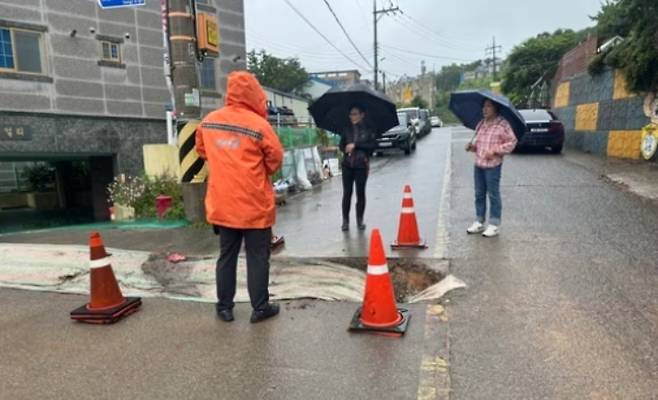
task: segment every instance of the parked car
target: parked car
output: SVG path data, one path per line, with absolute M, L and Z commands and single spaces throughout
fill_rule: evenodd
M 419 132 L 419 136 L 423 137 L 424 136 L 430 133 L 431 133 L 432 127 L 430 119 L 430 114 L 429 110 L 425 109 L 421 109 L 420 112 L 421 127 L 418 132 Z
M 404 108 L 398 109 L 398 115 L 402 113 L 406 114 L 408 119 L 415 128 L 416 133 L 419 138 L 427 134 L 431 131 L 431 127 L 429 121 L 429 113 L 428 111 L 425 118 L 422 117 L 426 114 L 422 111 L 426 111 L 428 110 L 423 110 L 418 107 L 412 107 L 408 108 Z
M 407 114 L 403 112 L 398 112 L 399 125 L 386 132 L 377 140 L 378 146 L 376 152 L 380 153 L 388 150 L 397 149 L 404 151 L 406 155 L 409 155 L 412 151 L 416 149 L 416 144 L 417 136 L 415 127 Z
M 519 111 L 526 123 L 526 132 L 517 145 L 517 150 L 524 149 L 543 149 L 550 148 L 553 153 L 557 154 L 561 153 L 565 138 L 564 126 L 555 115 L 551 111 L 542 109 L 524 109 Z
M 443 127 L 443 123 L 441 119 L 437 116 L 432 116 L 430 119 L 432 128 L 433 127 Z

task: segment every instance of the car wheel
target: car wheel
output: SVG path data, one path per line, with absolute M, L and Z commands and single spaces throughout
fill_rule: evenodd
M 417 149 L 417 142 L 418 141 L 414 140 L 412 145 L 411 150 L 414 151 Z
M 560 154 L 562 151 L 563 147 L 564 146 L 560 145 L 551 148 L 551 152 L 554 154 Z
M 411 144 L 409 139 L 407 139 L 404 146 L 401 148 L 404 150 L 404 154 L 406 155 L 410 155 L 411 151 Z

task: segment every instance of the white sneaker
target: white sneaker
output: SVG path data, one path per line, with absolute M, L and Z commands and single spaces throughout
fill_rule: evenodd
M 467 229 L 467 233 L 470 234 L 477 234 L 481 233 L 485 231 L 485 228 L 484 224 L 480 223 L 481 222 L 476 221 L 468 228 Z
M 487 237 L 494 237 L 499 235 L 499 227 L 495 225 L 488 225 L 488 226 L 484 232 L 483 231 L 482 236 Z

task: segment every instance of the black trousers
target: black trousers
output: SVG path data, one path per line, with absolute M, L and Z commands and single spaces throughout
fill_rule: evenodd
M 216 268 L 216 278 L 218 302 L 217 311 L 233 308 L 236 289 L 236 278 L 237 263 L 243 239 L 245 243 L 247 260 L 247 283 L 251 304 L 254 310 L 261 310 L 267 306 L 269 298 L 268 286 L 269 282 L 271 228 L 261 229 L 248 229 L 244 230 L 221 227 L 217 227 L 220 238 L 220 254 Z
M 342 209 L 343 219 L 349 219 L 351 204 L 351 200 L 354 186 L 356 185 L 356 198 L 357 196 L 356 209 L 357 221 L 362 221 L 366 205 L 366 200 L 365 189 L 369 173 L 369 168 L 355 168 L 343 167 L 342 171 L 343 191 Z

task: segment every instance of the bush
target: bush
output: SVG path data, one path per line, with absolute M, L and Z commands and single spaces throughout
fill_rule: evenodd
M 132 177 L 122 174 L 119 176 L 114 178 L 113 182 L 109 185 L 107 189 L 109 196 L 109 201 L 112 205 L 116 204 L 131 207 L 135 207 L 136 203 L 143 195 L 145 191 L 145 184 L 139 177 Z
M 172 197 L 172 206 L 164 216 L 165 219 L 176 220 L 185 218 L 184 204 L 183 200 L 182 187 L 176 178 L 168 175 L 153 177 L 144 176 L 143 180 L 144 184 L 144 192 L 135 203 L 135 213 L 138 218 L 153 218 L 157 217 L 156 198 L 160 195 L 166 195 Z
M 594 76 L 603 73 L 606 67 L 606 61 L 605 63 L 606 53 L 601 53 L 594 57 L 590 62 L 588 66 L 588 71 L 590 75 Z
M 114 180 L 108 187 L 109 199 L 110 203 L 133 207 L 137 218 L 157 218 L 156 199 L 159 195 L 164 195 L 172 197 L 172 206 L 164 216 L 165 219 L 176 220 L 185 218 L 183 198 L 181 185 L 175 177 L 164 175 L 156 177 L 151 177 L 145 176 L 142 178 L 122 175 L 114 179 Z

